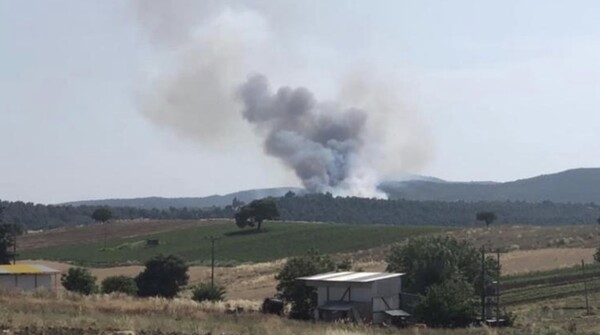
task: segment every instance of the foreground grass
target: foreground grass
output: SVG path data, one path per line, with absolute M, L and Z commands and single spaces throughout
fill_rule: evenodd
M 258 313 L 256 303 L 245 301 L 234 301 L 213 304 L 207 303 L 199 304 L 187 299 L 137 299 L 128 297 L 100 295 L 87 297 L 64 293 L 16 293 L 0 292 L 0 332 L 4 329 L 20 330 L 25 329 L 40 329 L 42 334 L 53 334 L 52 329 L 69 329 L 68 334 L 106 334 L 116 330 L 130 330 L 141 333 L 172 334 L 224 334 L 271 335 L 288 334 L 311 335 L 323 334 L 336 335 L 412 334 L 489 335 L 548 335 L 577 334 L 566 329 L 542 327 L 511 328 L 498 331 L 485 328 L 449 329 L 405 329 L 385 328 L 367 325 L 339 324 L 292 320 Z M 225 311 L 241 307 L 245 310 L 238 314 L 230 314 Z
M 311 248 L 327 253 L 346 252 L 370 248 L 401 241 L 409 237 L 443 231 L 442 228 L 362 225 L 268 222 L 260 233 L 253 230 L 240 230 L 233 223 L 209 225 L 124 239 L 114 238 L 108 240 L 105 249 L 103 242 L 72 244 L 22 251 L 21 259 L 40 259 L 73 262 L 77 264 L 89 266 L 109 266 L 141 263 L 159 253 L 177 255 L 194 264 L 208 264 L 211 260 L 209 236 L 220 238 L 216 243 L 216 260 L 219 265 L 233 265 L 241 263 L 269 261 L 302 254 Z M 159 246 L 148 247 L 145 242 L 148 238 L 160 240 Z

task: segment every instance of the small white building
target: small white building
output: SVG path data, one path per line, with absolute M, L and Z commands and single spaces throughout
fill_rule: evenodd
M 304 282 L 305 285 L 316 288 L 318 299 L 317 308 L 315 312 L 315 319 L 329 321 L 339 319 L 351 319 L 357 321 L 371 321 L 376 324 L 380 323 L 390 318 L 399 317 L 405 317 L 409 315 L 400 309 L 401 279 L 404 273 L 366 272 L 332 272 L 306 277 L 297 278 L 298 281 Z
M 25 291 L 40 289 L 51 289 L 55 287 L 57 283 L 57 276 L 61 272 L 43 265 L 33 264 L 18 264 L 16 265 L 0 265 L 0 290 L 27 290 Z

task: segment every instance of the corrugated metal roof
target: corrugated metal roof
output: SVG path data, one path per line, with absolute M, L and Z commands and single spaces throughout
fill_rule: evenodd
M 345 282 L 366 283 L 390 278 L 399 277 L 405 274 L 401 273 L 372 272 L 371 272 L 331 272 L 327 273 L 311 276 L 298 278 L 296 279 L 306 281 L 337 282 Z
M 60 271 L 51 268 L 43 265 L 33 264 L 19 264 L 15 265 L 0 265 L 0 275 L 7 274 L 48 274 L 59 273 Z

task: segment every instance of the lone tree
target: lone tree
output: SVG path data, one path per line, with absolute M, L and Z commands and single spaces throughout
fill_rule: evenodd
M 248 226 L 252 227 L 256 226 L 258 231 L 261 229 L 261 225 L 264 220 L 272 220 L 279 217 L 279 213 L 275 201 L 271 198 L 264 198 L 266 199 L 255 200 L 239 209 L 239 210 L 235 215 L 235 221 L 237 226 L 241 228 Z
M 112 213 L 109 208 L 104 207 L 96 209 L 91 216 L 96 222 L 101 223 L 105 223 L 112 219 Z M 103 230 L 103 235 L 104 245 L 102 250 L 104 251 L 107 249 L 108 227 L 104 225 Z
M 157 296 L 169 298 L 176 296 L 182 286 L 187 285 L 189 277 L 187 273 L 188 267 L 183 260 L 173 255 L 165 256 L 159 255 L 146 262 L 144 271 L 139 274 L 135 279 L 138 290 L 138 295 L 142 297 Z
M 476 219 L 479 221 L 483 221 L 486 223 L 486 227 L 489 227 L 490 224 L 494 222 L 497 218 L 496 214 L 493 212 L 478 212 L 476 215 Z
M 112 219 L 112 213 L 109 208 L 106 208 L 102 207 L 104 208 L 99 208 L 94 211 L 91 216 L 94 221 L 98 222 L 103 223 L 107 222 Z

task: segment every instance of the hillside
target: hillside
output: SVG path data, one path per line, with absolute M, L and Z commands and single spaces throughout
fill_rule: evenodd
M 554 174 L 544 175 L 532 178 L 503 183 L 485 182 L 443 182 L 427 180 L 416 180 L 384 183 L 381 187 L 392 199 L 447 201 L 514 201 L 537 202 L 550 201 L 560 203 L 600 203 L 600 168 L 570 170 Z
M 385 181 L 378 187 L 392 199 L 400 199 L 426 201 L 513 201 L 538 202 L 549 201 L 561 203 L 600 203 L 600 168 L 588 168 L 568 170 L 563 172 L 503 183 L 482 181 L 466 182 L 456 182 L 446 181 L 438 178 L 415 175 L 407 175 L 399 180 Z M 234 198 L 244 202 L 266 197 L 280 197 L 289 191 L 299 194 L 305 193 L 303 189 L 292 187 L 283 187 L 248 190 L 222 195 L 213 195 L 205 197 L 172 198 L 154 197 L 123 199 L 112 199 L 77 201 L 61 204 L 76 206 L 84 205 L 90 206 L 131 207 L 149 209 L 192 208 L 224 207 L 231 204 Z
M 236 197 L 239 201 L 248 202 L 257 199 L 268 197 L 280 197 L 284 195 L 289 191 L 296 193 L 302 193 L 304 189 L 292 187 L 281 187 L 279 188 L 271 188 L 247 190 L 221 195 L 214 195 L 203 197 L 169 198 L 159 197 L 132 198 L 130 199 L 111 199 L 95 200 L 75 201 L 62 204 L 60 205 L 81 206 L 98 206 L 121 207 L 131 207 L 149 209 L 189 208 L 194 208 L 223 207 L 231 204 Z

